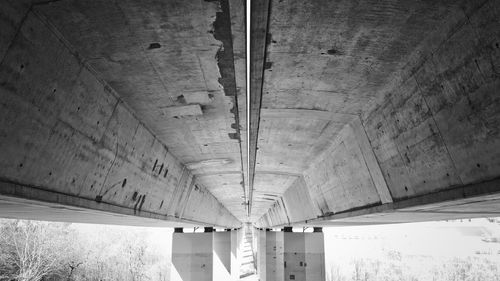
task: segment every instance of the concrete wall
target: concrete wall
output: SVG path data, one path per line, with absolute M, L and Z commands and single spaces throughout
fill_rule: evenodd
M 2 37 L 0 71 L 0 155 L 0 194 L 45 202 L 60 203 L 106 211 L 119 208 L 124 214 L 231 227 L 239 226 L 240 222 L 232 215 L 202 186 L 196 185 L 191 174 L 168 150 L 134 115 L 109 85 L 99 79 L 95 71 L 85 64 L 44 17 L 34 12 L 27 13 L 26 5 L 16 9 L 19 3 L 2 5 L 2 19 L 10 24 L 0 27 Z M 5 18 L 6 13 L 16 19 Z

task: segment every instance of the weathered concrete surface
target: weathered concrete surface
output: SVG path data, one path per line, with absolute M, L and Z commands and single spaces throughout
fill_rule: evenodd
M 249 187 L 248 181 L 247 156 L 246 150 L 247 146 L 247 99 L 246 62 L 246 18 L 245 14 L 246 10 L 245 0 L 231 0 L 229 2 L 231 19 L 231 26 L 233 46 L 234 62 L 235 75 L 237 99 L 238 104 L 240 129 L 240 144 L 242 152 L 241 155 L 244 178 L 243 182 L 245 188 L 244 201 L 248 203 Z M 249 221 L 247 217 L 245 221 Z
M 498 214 L 497 200 L 500 172 L 500 78 L 500 4 L 499 0 L 459 1 L 305 1 L 291 0 L 254 2 L 252 78 L 245 82 L 244 1 L 106 1 L 74 0 L 37 2 L 4 0 L 0 6 L 0 108 L 0 169 L 2 200 L 13 198 L 9 206 L 18 206 L 18 201 L 45 204 L 81 210 L 116 213 L 154 219 L 232 226 L 251 220 L 260 226 L 394 222 Z M 253 88 L 250 128 L 246 128 L 246 82 Z M 250 129 L 250 155 L 246 155 L 246 129 Z
M 67 203 L 71 206 L 94 209 L 99 211 L 120 210 L 122 214 L 184 221 L 197 224 L 210 224 L 224 226 L 239 226 L 240 222 L 205 188 L 196 182 L 192 173 L 185 168 L 130 110 L 109 85 L 97 77 L 93 68 L 81 60 L 75 52 L 39 12 L 33 11 L 26 15 L 0 66 L 1 125 L 0 138 L 0 168 L 1 174 L 0 195 L 54 203 Z
M 393 197 L 397 199 L 462 185 L 490 180 L 499 177 L 500 165 L 500 96 L 498 92 L 500 88 L 498 61 L 500 54 L 498 46 L 500 37 L 498 13 L 499 3 L 494 1 L 483 1 L 484 3 L 458 17 L 454 25 L 441 27 L 439 40 L 440 44 L 427 43 L 426 48 L 435 47 L 430 54 L 420 57 L 418 61 L 408 63 L 399 83 L 392 89 L 380 106 L 365 118 L 365 126 Z
M 142 226 L 151 227 L 190 227 L 199 226 L 200 222 L 191 222 L 168 215 L 144 212 L 139 216 L 135 215 L 132 209 L 114 205 L 98 203 L 93 200 L 85 200 L 80 198 L 50 193 L 38 190 L 29 190 L 29 197 L 23 190 L 27 187 L 19 186 L 12 186 L 11 190 L 16 192 L 20 197 L 16 197 L 4 195 L 0 195 L 0 213 L 2 218 L 51 221 L 60 222 L 97 224 Z M 2 189 L 2 194 L 5 194 L 5 185 Z M 47 202 L 42 202 L 41 199 L 47 199 Z M 51 203 L 48 201 L 57 201 L 57 203 Z M 33 199 L 26 199 L 30 197 Z
M 242 54 L 240 45 L 237 53 L 233 53 L 231 21 L 233 17 L 227 0 L 213 1 L 125 1 L 112 2 L 106 1 L 84 1 L 77 0 L 58 2 L 36 6 L 36 10 L 45 15 L 54 26 L 75 49 L 82 58 L 98 72 L 100 77 L 108 83 L 132 109 L 139 119 L 151 129 L 155 136 L 165 144 L 173 155 L 183 164 L 191 164 L 214 159 L 225 159 L 224 164 L 201 165 L 191 171 L 205 187 L 240 220 L 245 220 L 247 213 L 244 203 L 244 184 L 240 138 L 241 126 L 237 87 L 241 90 L 241 77 L 236 78 L 234 57 Z M 235 6 L 231 10 L 240 12 L 243 6 Z M 234 15 L 235 22 L 241 19 Z
M 325 271 L 325 259 L 324 236 L 322 232 L 312 233 L 276 232 L 272 231 L 258 230 L 259 240 L 259 245 L 258 264 L 264 266 L 264 269 L 259 270 L 259 280 L 264 281 L 281 281 L 296 280 L 319 281 L 325 281 L 326 276 Z
M 286 190 L 283 195 L 260 220 L 261 226 L 287 225 L 306 221 L 319 217 L 323 217 L 344 211 L 369 206 L 392 202 L 391 196 L 383 178 L 379 167 L 374 156 L 366 135 L 362 129 L 360 121 L 355 117 L 338 132 L 334 138 L 329 140 L 329 146 L 323 153 L 312 160 L 310 165 Z
M 214 248 L 213 233 L 174 233 L 172 236 L 172 264 L 170 281 L 193 281 L 197 280 L 208 281 L 212 281 L 214 273 Z
M 270 231 L 266 233 L 266 260 L 267 264 L 266 281 L 278 281 L 285 280 L 284 269 L 284 232 L 279 232 Z
M 239 246 L 232 243 L 237 241 L 237 239 L 232 239 L 233 233 L 238 231 L 226 231 L 222 232 L 194 233 L 174 233 L 172 241 L 172 258 L 171 281 L 199 281 L 197 280 L 215 281 L 222 280 L 227 281 L 240 279 L 233 276 L 233 270 L 239 273 L 238 268 L 231 267 L 231 261 L 232 249 Z
M 230 266 L 231 280 L 235 281 L 240 279 L 240 269 L 242 257 L 242 247 L 243 237 L 244 233 L 242 228 L 230 231 L 230 236 L 231 249 L 230 254 Z
M 260 281 L 267 281 L 267 271 L 268 273 L 267 264 L 271 265 L 273 264 L 267 261 L 266 243 L 267 245 L 266 230 L 259 230 L 255 229 L 253 232 L 256 242 L 254 244 L 256 255 L 256 263 L 257 275 Z
M 214 265 L 214 280 L 232 280 L 232 276 L 233 274 L 231 264 L 232 245 L 231 232 L 227 231 L 223 232 L 213 232 L 213 243 Z M 238 268 L 235 269 L 239 271 Z
M 268 59 L 272 66 L 265 74 L 263 110 L 305 109 L 357 115 L 361 117 L 332 133 L 334 141 L 324 147 L 313 158 L 293 152 L 284 140 L 275 141 L 270 137 L 263 137 L 258 147 L 271 143 L 276 147 L 259 155 L 258 160 L 266 161 L 290 155 L 281 163 L 294 162 L 303 164 L 299 177 L 259 221 L 258 225 L 269 226 L 293 224 L 380 223 L 439 219 L 499 214 L 500 208 L 495 206 L 496 195 L 500 190 L 498 179 L 500 175 L 500 110 L 499 80 L 500 1 L 424 1 L 354 2 L 320 2 L 281 1 L 273 2 L 270 29 L 272 41 L 268 49 Z M 308 124 L 307 129 L 312 130 L 321 126 L 308 122 L 304 116 L 296 114 L 297 121 L 291 124 Z M 321 135 L 309 134 L 311 143 L 308 148 L 321 141 Z M 269 126 L 268 131 L 276 132 L 287 126 L 282 123 Z M 304 128 L 297 128 L 297 133 L 287 133 L 288 138 L 304 132 Z M 266 126 L 265 117 L 260 126 Z M 465 204 L 460 200 L 472 200 Z M 447 202 L 445 207 L 439 202 Z
M 331 146 L 331 141 L 348 122 L 357 116 L 353 115 L 333 113 L 322 111 L 298 109 L 261 109 L 261 123 L 259 129 L 259 148 L 257 153 L 256 174 L 254 183 L 255 197 L 253 206 L 252 219 L 257 220 L 292 183 L 303 175 L 304 171 L 308 169 L 314 159 L 318 158 L 324 150 Z
M 270 7 L 271 0 L 256 0 L 250 2 L 250 25 L 249 30 L 251 39 L 249 43 L 250 47 L 250 57 L 249 61 L 250 79 L 248 86 L 250 91 L 249 104 L 249 116 L 250 126 L 248 131 L 250 135 L 249 140 L 249 153 L 248 157 L 249 161 L 249 209 L 254 213 L 261 213 L 259 203 L 254 204 L 253 196 L 253 192 L 255 188 L 255 183 L 257 164 L 257 158 L 260 128 L 262 97 L 264 73 L 266 58 L 266 54 L 268 34 L 268 30 Z M 253 206 L 256 205 L 257 210 L 252 211 Z M 250 220 L 254 221 L 253 216 Z

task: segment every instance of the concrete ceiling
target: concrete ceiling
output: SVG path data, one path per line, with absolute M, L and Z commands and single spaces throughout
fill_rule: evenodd
M 334 138 L 353 120 L 366 117 L 384 100 L 405 67 L 425 54 L 428 41 L 433 39 L 435 27 L 449 23 L 463 8 L 459 1 L 376 1 L 370 0 L 320 1 L 274 0 L 258 7 L 268 18 L 263 38 L 251 38 L 265 42 L 264 56 L 253 58 L 252 64 L 262 64 L 262 88 L 251 94 L 260 96 L 257 120 L 250 119 L 257 128 L 254 132 L 256 154 L 247 176 L 245 89 L 244 1 L 179 1 L 146 1 L 64 0 L 36 6 L 35 11 L 41 13 L 68 42 L 79 56 L 96 70 L 98 76 L 109 84 L 131 108 L 139 119 L 166 145 L 171 153 L 195 175 L 198 183 L 204 186 L 241 221 L 256 221 L 320 158 L 337 144 Z M 251 215 L 247 214 L 246 201 L 251 201 Z M 249 187 L 248 177 L 254 179 Z

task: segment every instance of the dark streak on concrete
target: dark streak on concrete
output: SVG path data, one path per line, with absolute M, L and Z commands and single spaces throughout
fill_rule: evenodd
M 241 140 L 239 111 L 237 90 L 235 76 L 235 68 L 233 48 L 233 42 L 231 26 L 231 18 L 229 4 L 229 0 L 204 0 L 208 2 L 218 2 L 220 6 L 221 11 L 216 13 L 216 19 L 213 25 L 213 34 L 215 39 L 221 41 L 223 45 L 219 49 L 216 55 L 217 62 L 221 77 L 218 82 L 223 86 L 226 97 L 227 96 L 234 97 L 233 104 L 233 108 L 229 111 L 234 114 L 235 122 L 236 126 L 235 127 L 236 133 L 229 133 L 229 138 L 232 139 L 238 140 L 240 149 L 240 157 L 242 178 L 244 178 L 243 166 L 243 149 Z
M 139 195 L 139 197 L 134 206 L 134 215 L 136 214 L 137 210 L 137 208 L 140 202 L 141 202 L 142 196 L 143 195 Z
M 142 195 L 142 200 L 140 200 L 140 203 L 138 207 L 138 211 L 140 212 L 145 201 L 145 199 L 146 195 Z
M 240 140 L 238 139 L 240 139 L 240 135 L 237 133 L 229 133 L 228 135 L 230 139 Z
M 213 24 L 214 32 L 214 38 L 222 42 L 223 45 L 220 47 L 216 55 L 221 76 L 219 79 L 219 83 L 224 87 L 225 96 L 236 96 L 235 72 L 234 67 L 234 62 L 232 38 L 229 5 L 227 0 L 218 0 L 222 12 L 216 12 L 216 19 Z
M 225 95 L 234 97 L 234 108 L 230 110 L 235 116 L 236 123 L 239 124 L 239 114 L 237 96 L 235 76 L 234 61 L 233 47 L 231 27 L 231 21 L 229 9 L 229 4 L 227 0 L 216 0 L 220 3 L 221 12 L 216 12 L 216 19 L 213 24 L 214 32 L 214 38 L 222 42 L 223 45 L 220 47 L 216 55 L 217 62 L 221 77 L 219 78 L 219 82 L 224 88 Z M 240 134 L 239 125 L 236 129 L 238 138 L 239 139 Z M 207 2 L 215 2 L 214 0 Z

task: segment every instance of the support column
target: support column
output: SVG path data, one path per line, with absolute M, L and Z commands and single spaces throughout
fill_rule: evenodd
M 172 235 L 172 260 L 171 281 L 216 281 L 237 280 L 234 276 L 238 277 L 239 269 L 239 264 L 235 263 L 238 258 L 237 254 L 238 250 L 238 244 L 231 241 L 237 240 L 237 231 L 212 232 L 210 231 L 202 233 L 184 233 L 177 231 Z
M 305 237 L 304 233 L 295 233 L 286 231 L 282 234 L 284 234 L 284 273 L 286 281 L 291 280 L 306 280 L 305 255 L 306 251 L 305 246 Z
M 304 233 L 306 254 L 305 255 L 306 261 L 305 259 L 306 279 L 308 281 L 325 281 L 326 276 L 325 271 L 325 257 L 324 234 L 321 232 L 317 232 L 315 227 L 315 232 L 311 233 Z
M 264 230 L 258 230 L 256 229 L 254 233 L 257 233 L 257 274 L 259 278 L 259 281 L 266 281 L 267 269 L 266 247 L 266 231 Z
M 213 232 L 213 247 L 214 245 L 213 254 L 214 252 L 213 261 L 213 272 L 214 276 L 213 280 L 217 281 L 220 280 L 231 280 L 231 233 L 227 231 L 222 232 Z
M 213 233 L 173 233 L 172 238 L 172 258 L 171 281 L 213 281 Z
M 267 242 L 266 249 L 266 258 L 267 262 L 266 267 L 267 268 L 266 279 L 268 281 L 284 281 L 284 237 L 283 232 L 278 232 L 268 231 L 266 237 Z
M 231 280 L 235 281 L 239 280 L 241 261 L 240 256 L 241 258 L 241 251 L 242 233 L 243 233 L 241 229 L 237 230 L 233 230 L 230 232 L 231 238 Z
M 303 281 L 325 281 L 325 270 L 324 237 L 321 228 L 314 228 L 314 233 L 292 232 L 292 228 L 287 228 L 280 232 L 257 230 L 258 240 L 258 275 L 261 281 L 288 281 L 292 280 Z
M 325 281 L 325 267 L 324 244 L 324 236 L 322 232 L 319 232 L 319 228 L 314 230 L 318 232 L 308 233 L 302 233 L 284 232 L 284 269 L 285 281 L 294 280 L 317 281 Z

